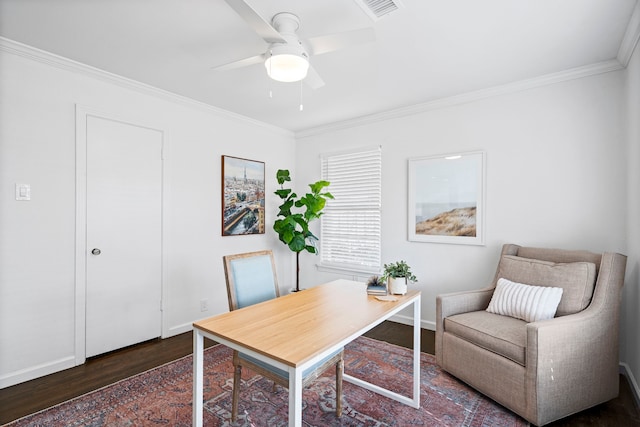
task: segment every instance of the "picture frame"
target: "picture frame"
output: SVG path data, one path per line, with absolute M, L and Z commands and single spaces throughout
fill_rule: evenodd
M 408 241 L 477 245 L 484 245 L 484 218 L 485 170 L 485 151 L 474 151 L 408 159 Z
M 265 162 L 224 155 L 221 156 L 222 184 L 221 194 L 222 198 L 222 222 L 221 226 L 222 236 L 231 236 L 261 234 L 265 233 Z

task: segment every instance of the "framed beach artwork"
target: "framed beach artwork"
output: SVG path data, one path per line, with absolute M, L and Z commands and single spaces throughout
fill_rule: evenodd
M 408 237 L 409 241 L 479 245 L 484 245 L 484 175 L 485 155 L 484 151 L 479 151 L 409 159 L 408 168 Z
M 246 159 L 223 155 L 221 159 L 222 167 L 222 236 L 261 234 L 265 234 L 265 162 Z

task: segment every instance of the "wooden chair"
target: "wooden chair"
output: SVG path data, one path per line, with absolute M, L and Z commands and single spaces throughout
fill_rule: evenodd
M 231 311 L 271 299 L 279 297 L 279 293 L 273 253 L 269 250 L 223 256 L 229 307 Z M 237 419 L 239 393 L 242 367 L 246 367 L 268 379 L 285 388 L 289 388 L 289 379 L 288 372 L 274 367 L 241 352 L 233 351 L 234 377 L 232 403 L 232 423 Z M 330 367 L 335 366 L 336 370 L 336 415 L 340 418 L 342 411 L 342 383 L 344 366 L 343 355 L 343 348 L 303 372 L 303 388 L 318 377 Z

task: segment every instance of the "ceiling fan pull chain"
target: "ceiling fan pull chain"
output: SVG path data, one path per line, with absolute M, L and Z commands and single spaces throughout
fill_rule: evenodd
M 300 100 L 299 111 L 303 111 L 304 108 L 303 103 L 303 90 L 302 79 L 300 82 Z
M 269 80 L 269 98 L 271 99 L 273 98 L 272 85 L 273 80 L 270 77 Z M 269 73 L 267 74 L 271 75 L 271 60 L 269 63 Z M 273 55 L 273 52 L 270 48 L 269 53 L 269 54 L 272 58 Z

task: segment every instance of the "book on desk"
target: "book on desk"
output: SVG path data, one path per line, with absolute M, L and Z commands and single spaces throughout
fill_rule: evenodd
M 387 287 L 383 285 L 367 285 L 367 294 L 372 295 L 387 295 Z
M 385 281 L 379 275 L 374 275 L 369 278 L 366 284 L 367 294 L 372 295 L 387 295 L 387 287 Z

